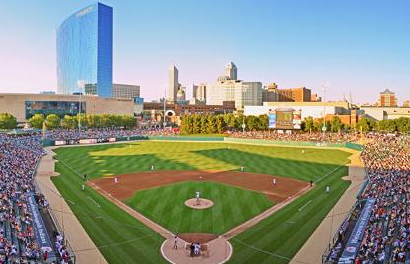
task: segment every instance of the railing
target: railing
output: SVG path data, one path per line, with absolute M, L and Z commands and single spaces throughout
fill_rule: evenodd
M 61 227 L 54 214 L 50 209 L 51 208 L 47 207 L 47 213 L 49 214 L 54 226 L 58 232 L 59 234 L 63 234 L 63 236 L 65 243 L 66 247 L 68 250 L 69 255 L 71 263 L 74 264 L 76 263 L 76 257 L 69 241 L 66 237 L 62 228 Z M 37 182 L 34 180 L 34 176 L 37 174 L 37 170 L 40 162 L 41 157 L 37 162 L 36 166 L 33 172 L 32 177 L 34 181 L 35 187 L 37 193 L 42 193 Z M 59 257 L 59 252 L 55 252 L 57 257 L 58 255 Z
M 72 264 L 75 264 L 76 262 L 76 257 L 70 243 L 68 238 L 66 238 L 64 231 L 61 227 L 55 216 L 48 206 L 47 209 L 47 211 L 50 216 L 54 226 L 55 226 L 59 234 L 62 234 L 64 239 L 64 243 L 66 247 L 68 250 L 70 259 Z
M 244 143 L 252 144 L 271 145 L 277 145 L 296 146 L 319 147 L 342 148 L 348 148 L 360 151 L 362 151 L 364 146 L 354 143 L 347 142 L 339 143 L 307 141 L 284 141 L 261 139 L 234 138 L 233 137 L 201 136 L 153 136 L 139 135 L 141 136 L 117 137 L 114 140 L 118 142 L 125 141 L 148 140 L 173 141 L 187 141 L 210 142 L 219 142 Z M 43 141 L 43 146 L 54 146 L 56 141 L 47 139 Z M 94 142 L 97 143 L 107 143 L 107 140 L 102 142 Z M 78 140 L 74 140 L 72 141 L 78 144 Z M 88 138 L 90 139 L 98 140 L 98 138 Z M 75 143 L 66 143 L 69 144 L 73 144 Z
M 203 136 L 205 137 L 197 136 L 148 136 L 148 139 L 151 140 L 157 140 L 176 141 L 202 141 L 204 142 L 209 141 L 216 142 L 220 142 L 224 141 L 224 137 L 220 136 L 222 137 L 208 136 L 210 137 Z
M 258 144 L 267 145 L 276 145 L 297 146 L 318 147 L 333 147 L 340 148 L 345 147 L 345 143 L 338 143 L 322 142 L 318 142 L 310 141 L 312 142 L 304 141 L 280 141 L 276 140 L 258 139 L 239 138 L 229 137 L 225 137 L 224 140 L 225 142 L 242 143 Z
M 339 231 L 341 227 L 341 225 L 339 228 L 332 238 L 331 242 L 330 242 L 325 251 L 322 255 L 322 264 L 327 263 L 334 263 L 329 261 L 328 261 L 331 251 L 334 247 L 339 237 Z M 359 205 L 359 201 L 356 201 L 355 205 L 350 209 L 345 218 L 342 222 L 342 226 L 347 220 L 349 222 L 353 212 L 357 207 Z

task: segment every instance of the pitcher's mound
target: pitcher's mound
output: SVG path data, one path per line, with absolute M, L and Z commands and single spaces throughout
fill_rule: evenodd
M 208 199 L 201 198 L 197 199 L 195 198 L 190 199 L 186 200 L 184 204 L 188 207 L 195 209 L 206 209 L 211 207 L 214 205 L 213 201 L 212 201 Z

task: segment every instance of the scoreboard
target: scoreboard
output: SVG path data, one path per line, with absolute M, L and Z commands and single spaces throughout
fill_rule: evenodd
M 278 108 L 274 109 L 269 109 L 268 113 L 269 127 L 269 128 L 274 129 L 286 130 L 301 129 L 301 111 L 287 108 Z

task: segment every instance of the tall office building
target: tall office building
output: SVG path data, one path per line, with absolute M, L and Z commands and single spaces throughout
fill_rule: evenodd
M 171 102 L 175 102 L 177 99 L 177 94 L 180 84 L 179 86 L 178 77 L 178 70 L 175 66 L 174 63 L 169 69 L 169 75 L 168 100 Z
M 138 85 L 121 84 L 113 83 L 112 97 L 117 98 L 136 98 L 140 97 L 140 86 Z
M 206 93 L 206 105 L 222 105 L 224 102 L 231 101 L 235 102 L 235 108 L 239 110 L 243 110 L 244 106 L 253 106 L 262 105 L 262 86 L 261 82 L 245 82 L 238 80 L 229 80 L 222 82 L 218 82 L 214 84 L 207 86 Z
M 57 92 L 60 94 L 71 94 L 80 92 L 84 93 L 85 88 L 93 89 L 98 96 L 107 97 L 112 97 L 112 91 L 113 27 L 113 8 L 100 3 L 96 3 L 85 8 L 68 17 L 60 26 L 57 30 L 56 40 L 57 54 Z
M 380 93 L 379 106 L 386 107 L 392 107 L 397 106 L 397 100 L 395 96 L 395 93 L 391 91 L 388 88 Z
M 237 80 L 237 69 L 236 65 L 232 62 L 231 62 L 227 64 L 226 69 L 226 76 L 231 80 Z
M 198 85 L 193 85 L 193 98 L 199 101 L 204 102 L 206 101 L 206 84 L 204 83 L 202 83 Z
M 235 102 L 235 108 L 239 110 L 243 110 L 244 106 L 251 106 L 262 105 L 262 86 L 261 82 L 245 82 L 241 80 L 237 80 L 237 70 L 235 65 L 231 61 L 226 68 L 226 73 L 230 75 L 221 76 L 218 78 L 216 83 L 206 86 L 206 105 L 221 105 L 225 102 L 229 101 L 231 102 Z

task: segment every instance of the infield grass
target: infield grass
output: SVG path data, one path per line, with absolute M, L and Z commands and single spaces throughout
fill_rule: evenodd
M 163 238 L 89 188 L 81 192 L 82 176 L 85 172 L 91 178 L 128 173 L 148 171 L 153 164 L 156 170 L 238 170 L 244 165 L 245 171 L 290 177 L 305 181 L 321 179 L 315 188 L 260 223 L 231 240 L 234 247 L 234 254 L 229 263 L 276 263 L 288 263 L 326 215 L 351 183 L 344 181 L 340 177 L 347 175 L 347 167 L 343 166 L 348 160 L 349 153 L 338 150 L 314 149 L 306 147 L 303 154 L 300 148 L 264 146 L 218 143 L 164 142 L 146 141 L 133 143 L 60 148 L 55 150 L 61 162 L 57 162 L 56 169 L 61 175 L 52 179 L 62 195 L 74 203 L 68 203 L 83 226 L 110 264 L 136 263 L 141 264 L 167 263 L 158 252 Z M 324 192 L 325 186 L 330 186 L 332 191 L 329 195 Z M 312 201 L 301 211 L 297 210 L 309 201 Z M 98 208 L 90 198 L 102 206 Z
M 221 235 L 231 229 L 271 207 L 275 204 L 269 200 L 265 194 L 213 182 L 204 182 L 190 181 L 139 191 L 125 202 L 139 212 L 175 233 L 208 233 Z M 201 197 L 212 200 L 214 204 L 211 208 L 200 210 L 190 208 L 184 205 L 184 201 L 195 197 L 195 191 L 200 191 Z

